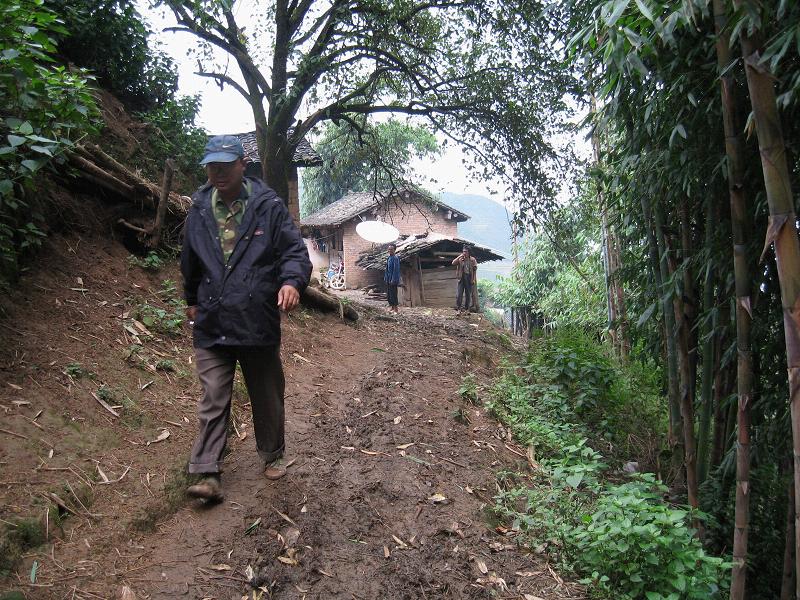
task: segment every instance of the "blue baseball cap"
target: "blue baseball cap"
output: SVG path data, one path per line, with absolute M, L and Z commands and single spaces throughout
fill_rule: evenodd
M 204 165 L 214 162 L 232 162 L 244 157 L 244 150 L 241 142 L 237 136 L 231 135 L 224 135 L 212 137 L 205 146 L 205 153 L 203 158 L 199 164 Z

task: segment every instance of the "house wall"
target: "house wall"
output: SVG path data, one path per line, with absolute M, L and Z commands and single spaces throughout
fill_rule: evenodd
M 456 301 L 457 287 L 457 276 L 456 269 L 450 266 L 441 266 L 443 267 L 424 269 L 422 272 L 422 282 L 425 306 L 434 307 L 453 307 Z
M 313 240 L 309 238 L 302 238 L 305 244 L 313 267 L 312 278 L 318 278 L 320 271 L 326 272 L 331 265 L 335 266 L 339 264 L 343 255 L 342 251 L 336 249 L 337 238 L 335 237 L 336 228 L 320 228 L 319 233 L 323 236 L 326 241 L 326 251 L 324 252 L 314 248 Z
M 399 230 L 401 235 L 416 234 L 422 234 L 432 231 L 453 237 L 457 236 L 457 222 L 451 219 L 447 219 L 447 211 L 433 210 L 424 203 L 408 203 L 400 202 L 396 205 L 393 201 L 387 211 L 379 213 L 382 220 L 393 225 Z M 353 289 L 383 282 L 383 272 L 375 270 L 364 270 L 357 266 L 356 262 L 362 252 L 373 248 L 375 245 L 361 238 L 356 232 L 356 224 L 361 221 L 357 218 L 343 224 L 345 273 L 347 287 Z

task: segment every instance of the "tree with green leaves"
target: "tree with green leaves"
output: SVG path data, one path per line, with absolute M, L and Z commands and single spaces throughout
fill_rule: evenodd
M 392 119 L 372 124 L 366 123 L 357 130 L 349 122 L 338 125 L 328 123 L 321 140 L 313 146 L 324 162 L 321 166 L 308 168 L 303 171 L 303 196 L 301 208 L 302 215 L 307 215 L 340 198 L 349 191 L 386 191 L 420 184 L 409 170 L 412 159 L 433 158 L 440 152 L 435 136 L 425 128 Z
M 800 272 L 793 202 L 786 193 L 800 183 L 796 154 L 800 137 L 796 93 L 800 63 L 792 50 L 797 30 L 798 7 L 791 3 L 713 3 L 703 1 L 658 3 L 647 0 L 613 0 L 572 4 L 572 29 L 567 37 L 574 66 L 589 70 L 593 86 L 583 97 L 597 90 L 599 109 L 590 124 L 604 136 L 603 169 L 595 174 L 618 218 L 613 224 L 623 245 L 623 275 L 633 311 L 642 315 L 633 331 L 634 346 L 647 347 L 650 357 L 663 357 L 671 429 L 674 455 L 682 458 L 669 477 L 675 494 L 716 517 L 706 524 L 706 544 L 721 551 L 733 546 L 732 599 L 788 597 L 792 572 L 780 574 L 783 557 L 798 553 L 790 546 L 780 555 L 775 540 L 794 539 L 781 531 L 792 508 L 781 501 L 791 480 L 791 429 L 797 390 L 786 378 L 785 364 L 794 378 L 796 282 Z M 752 232 L 767 236 L 767 244 L 759 244 Z M 748 119 L 747 95 L 754 110 Z M 766 41 L 752 44 L 753 35 Z
M 354 130 L 362 130 L 361 116 L 382 114 L 411 115 L 425 121 L 431 130 L 471 148 L 478 173 L 502 174 L 512 191 L 521 199 L 543 204 L 554 197 L 552 180 L 560 164 L 547 136 L 559 125 L 555 115 L 564 110 L 565 78 L 558 75 L 557 58 L 543 42 L 559 17 L 557 11 L 532 0 L 517 2 L 474 0 L 411 1 L 333 0 L 263 0 L 255 5 L 261 21 L 247 28 L 237 21 L 236 3 L 231 0 L 163 0 L 178 21 L 171 29 L 196 35 L 202 48 L 222 50 L 238 68 L 241 79 L 205 60 L 197 73 L 238 90 L 252 108 L 265 181 L 286 199 L 293 149 L 303 137 L 323 122 L 348 123 Z
M 48 6 L 58 15 L 64 29 L 56 36 L 59 54 L 74 64 L 92 71 L 99 86 L 113 93 L 130 111 L 143 112 L 161 108 L 175 97 L 178 84 L 178 76 L 172 58 L 157 47 L 147 24 L 131 0 L 48 0 Z
M 54 13 L 37 0 L 21 0 L 13 2 L 0 1 L 0 112 L 0 257 L 0 287 L 5 285 L 17 275 L 19 255 L 28 248 L 38 245 L 44 236 L 41 228 L 46 210 L 35 191 L 37 180 L 46 169 L 65 164 L 64 155 L 80 140 L 96 130 L 97 111 L 90 87 L 91 78 L 85 71 L 68 69 L 56 62 L 56 37 L 67 33 Z

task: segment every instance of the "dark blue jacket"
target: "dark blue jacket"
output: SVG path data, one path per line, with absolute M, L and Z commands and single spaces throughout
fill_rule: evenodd
M 400 261 L 398 255 L 389 255 L 387 259 L 386 267 L 384 275 L 384 281 L 390 284 L 398 285 L 400 282 Z
M 252 187 L 238 231 L 233 252 L 225 265 L 216 221 L 211 205 L 212 187 L 207 183 L 193 195 L 193 204 L 186 219 L 181 260 L 186 305 L 198 307 L 193 333 L 194 346 L 205 348 L 216 345 L 274 346 L 280 344 L 280 315 L 277 306 L 277 293 L 282 285 L 290 284 L 302 292 L 308 284 L 312 268 L 306 247 L 284 203 L 273 190 L 258 179 L 247 178 Z

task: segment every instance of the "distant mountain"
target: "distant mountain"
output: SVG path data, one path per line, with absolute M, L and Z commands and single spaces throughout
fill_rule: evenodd
M 509 276 L 512 264 L 511 260 L 512 250 L 512 231 L 509 221 L 509 216 L 503 206 L 484 196 L 444 192 L 440 195 L 442 202 L 470 216 L 469 220 L 458 224 L 458 233 L 460 237 L 489 247 L 506 256 L 507 260 L 484 263 L 478 270 L 478 275 L 480 279 L 494 280 L 497 275 Z
M 443 202 L 470 216 L 469 220 L 458 224 L 458 230 L 459 236 L 489 247 L 511 258 L 511 239 L 512 231 L 509 221 L 509 216 L 502 205 L 484 196 L 467 194 L 458 194 L 447 192 L 443 192 L 440 197 Z

